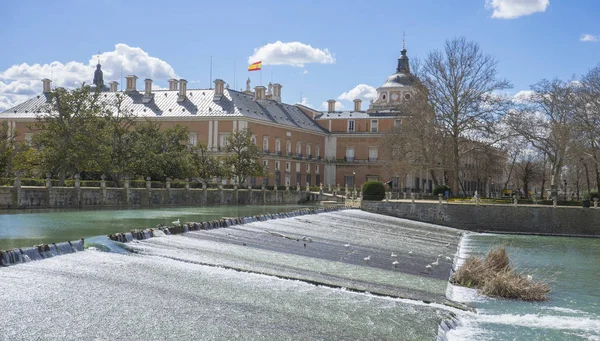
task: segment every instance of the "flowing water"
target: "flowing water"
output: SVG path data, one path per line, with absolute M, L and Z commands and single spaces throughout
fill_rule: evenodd
M 122 244 L 101 236 L 86 239 L 87 250 L 81 252 L 0 268 L 0 340 L 188 340 L 435 340 L 440 326 L 455 316 L 456 309 L 447 307 L 446 288 L 452 262 L 461 235 L 459 231 L 439 226 L 419 223 L 353 210 L 335 212 L 256 222 L 217 229 L 196 231 L 178 235 L 166 235 Z M 440 264 L 429 269 L 425 266 L 435 261 Z
M 203 221 L 228 217 L 248 216 L 269 213 L 285 212 L 307 206 L 286 205 L 282 206 L 242 206 L 229 205 L 225 206 L 180 207 L 125 209 L 75 210 L 56 209 L 52 210 L 34 210 L 20 211 L 10 210 L 0 211 L 0 250 L 29 246 L 46 243 L 52 243 L 128 231 L 134 229 L 142 229 L 154 227 L 158 224 L 170 224 L 179 218 L 181 222 L 190 221 Z
M 548 302 L 534 302 L 512 301 L 478 296 L 474 290 L 454 287 L 450 296 L 456 300 L 468 302 L 477 308 L 478 314 L 461 314 L 462 326 L 448 334 L 449 340 L 600 340 L 600 238 L 579 238 L 477 234 L 470 234 L 463 239 L 461 247 L 461 261 L 469 255 L 482 255 L 496 245 L 505 244 L 512 264 L 522 273 L 532 275 L 535 280 L 548 281 L 551 289 Z

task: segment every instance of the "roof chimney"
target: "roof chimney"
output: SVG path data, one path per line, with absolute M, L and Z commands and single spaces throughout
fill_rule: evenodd
M 42 79 L 43 87 L 43 93 L 50 93 L 51 91 L 51 82 L 53 82 L 49 79 L 45 78 L 46 79 Z
M 109 91 L 112 92 L 117 92 L 119 83 L 115 81 L 111 81 L 109 84 Z
M 328 103 L 328 112 L 335 112 L 335 107 L 336 101 L 332 99 L 331 99 L 327 101 Z
M 361 111 L 361 107 L 362 101 L 361 99 L 355 99 L 353 100 L 354 104 L 354 110 L 355 112 L 359 112 Z
M 224 93 L 224 84 L 225 82 L 221 79 L 216 79 L 214 82 L 215 86 L 214 95 L 214 100 L 220 100 Z
M 265 98 L 265 94 L 266 88 L 263 86 L 256 86 L 255 89 L 255 100 L 264 100 Z
M 174 79 L 169 79 L 169 90 L 174 91 L 178 90 L 178 80 Z
M 178 102 L 184 101 L 186 98 L 187 84 L 187 80 L 183 79 L 180 79 L 179 82 L 180 86 L 179 89 L 179 93 Z
M 272 99 L 280 103 L 281 103 L 281 91 L 282 85 L 278 83 L 274 83 L 276 84 L 273 84 L 273 92 Z
M 152 79 L 147 78 L 146 80 L 145 78 L 145 95 L 147 96 L 151 96 L 152 94 Z
M 136 81 L 138 78 L 138 77 L 134 75 L 130 75 L 125 77 L 126 79 L 126 92 L 129 92 L 136 91 Z

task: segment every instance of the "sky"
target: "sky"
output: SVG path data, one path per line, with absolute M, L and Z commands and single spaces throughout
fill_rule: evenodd
M 251 78 L 251 88 L 271 81 L 282 84 L 282 98 L 285 103 L 301 103 L 319 110 L 326 109 L 327 99 L 337 99 L 337 109 L 351 109 L 353 98 L 362 98 L 365 110 L 379 85 L 395 70 L 404 39 L 410 60 L 425 59 L 430 52 L 442 49 L 446 40 L 461 36 L 477 42 L 485 54 L 492 55 L 497 61 L 498 76 L 509 80 L 514 87 L 506 92 L 514 96 L 542 79 L 579 77 L 600 62 L 600 0 L 551 0 L 357 1 L 351 0 L 305 1 L 210 1 L 98 0 L 94 1 L 64 0 L 0 0 L 0 112 L 42 92 L 42 78 L 51 78 L 54 86 L 73 87 L 92 82 L 94 69 L 99 56 L 105 83 L 115 80 L 122 84 L 125 75 L 139 76 L 137 87 L 143 90 L 143 79 L 152 78 L 155 89 L 166 88 L 170 78 L 182 78 L 188 80 L 188 89 L 209 88 L 218 77 L 235 89 L 246 88 L 246 78 Z M 248 64 L 262 60 L 262 71 L 247 72 Z

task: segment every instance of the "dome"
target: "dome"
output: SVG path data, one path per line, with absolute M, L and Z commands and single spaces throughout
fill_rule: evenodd
M 397 72 L 397 73 L 390 75 L 387 79 L 381 86 L 380 88 L 394 88 L 401 87 L 414 86 L 416 79 L 412 74 L 403 72 Z

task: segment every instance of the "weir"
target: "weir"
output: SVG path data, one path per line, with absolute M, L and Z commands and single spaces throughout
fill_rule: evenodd
M 49 244 L 44 244 L 36 246 L 0 251 L 0 266 L 6 266 L 54 257 L 60 255 L 72 253 L 84 250 L 84 239 L 79 239 L 81 240 Z

